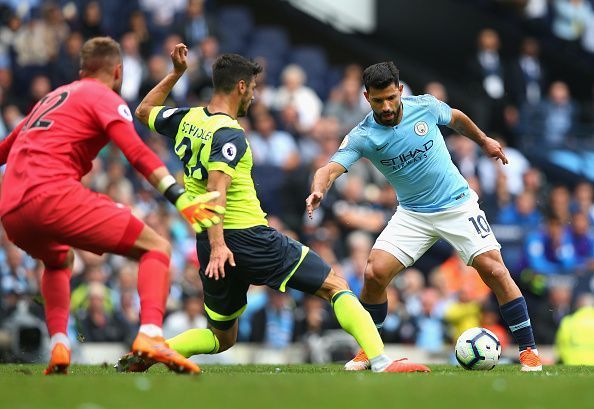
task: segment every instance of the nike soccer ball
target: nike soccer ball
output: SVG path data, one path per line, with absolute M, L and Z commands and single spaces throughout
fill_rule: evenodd
M 468 370 L 490 370 L 494 368 L 498 362 L 501 354 L 501 345 L 495 334 L 484 328 L 475 327 L 467 330 L 458 338 L 455 348 L 455 355 L 458 362 L 462 367 Z

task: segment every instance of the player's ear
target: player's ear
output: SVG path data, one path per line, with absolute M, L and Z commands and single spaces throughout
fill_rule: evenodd
M 399 87 L 398 88 L 401 95 L 403 91 L 403 84 L 399 84 Z
M 240 80 L 238 83 L 238 90 L 241 95 L 245 94 L 247 92 L 248 88 L 245 80 Z
M 370 101 L 369 95 L 367 91 L 365 91 L 363 92 L 364 96 L 369 103 Z

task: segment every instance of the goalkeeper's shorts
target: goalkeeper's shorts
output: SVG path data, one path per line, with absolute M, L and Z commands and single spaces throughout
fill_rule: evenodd
M 91 191 L 80 184 L 73 183 L 38 195 L 2 217 L 2 223 L 10 240 L 33 257 L 42 261 L 48 267 L 58 267 L 64 264 L 69 248 L 73 247 L 99 254 L 107 252 L 124 255 L 132 248 L 145 225 L 131 214 L 131 210 L 126 206 L 116 203 L 108 197 Z
M 209 323 L 214 327 L 221 330 L 229 329 L 247 306 L 247 292 L 250 285 L 264 285 L 284 292 L 289 287 L 310 294 L 315 294 L 325 281 L 331 269 L 313 250 L 267 226 L 256 226 L 251 228 L 223 230 L 226 244 L 234 256 L 236 267 L 225 265 L 225 277 L 217 279 L 205 277 L 204 270 L 208 264 L 210 255 L 210 244 L 206 233 L 197 234 L 197 251 L 200 264 L 200 276 L 203 284 L 205 307 Z

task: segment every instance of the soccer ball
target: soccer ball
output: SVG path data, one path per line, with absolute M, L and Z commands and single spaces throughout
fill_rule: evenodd
M 458 362 L 462 367 L 468 370 L 490 370 L 494 368 L 498 362 L 501 355 L 501 345 L 495 334 L 484 328 L 475 327 L 465 331 L 458 339 L 455 348 L 455 355 Z

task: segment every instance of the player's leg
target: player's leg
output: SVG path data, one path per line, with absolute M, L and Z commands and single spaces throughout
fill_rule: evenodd
M 482 279 L 493 291 L 499 303 L 501 313 L 520 348 L 522 365 L 522 370 L 541 370 L 542 366 L 537 356 L 532 329 L 525 300 L 505 265 L 500 252 L 501 247 L 494 235 L 484 213 L 480 208 L 475 194 L 464 204 L 455 208 L 436 215 L 434 220 L 437 231 L 457 250 L 460 256 L 468 265 L 472 265 L 478 272 Z
M 542 371 L 542 364 L 538 356 L 532 328 L 525 299 L 517 285 L 512 278 L 504 263 L 499 250 L 491 250 L 475 256 L 472 261 L 472 265 L 479 273 L 482 279 L 493 291 L 498 301 L 501 314 L 519 347 L 522 371 Z
M 330 302 L 340 325 L 348 333 L 353 336 L 369 359 L 371 369 L 375 372 L 427 372 L 431 371 L 426 366 L 410 363 L 405 360 L 393 361 L 384 353 L 384 345 L 371 317 L 362 305 L 356 296 L 349 288 L 345 279 L 336 273 L 314 251 L 308 251 L 293 269 L 289 279 L 285 282 L 287 287 L 293 288 L 307 293 L 314 294 Z M 281 290 L 285 289 L 281 285 Z
M 43 225 L 38 224 L 40 213 L 34 203 L 30 203 L 11 213 L 2 218 L 2 223 L 10 240 L 33 257 L 40 260 L 45 264 L 41 279 L 41 292 L 44 299 L 44 307 L 47 327 L 50 338 L 50 361 L 44 374 L 65 374 L 70 363 L 70 343 L 67 334 L 67 329 L 70 307 L 70 280 L 74 256 L 72 250 L 67 246 L 56 243 L 49 236 Z

